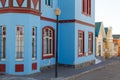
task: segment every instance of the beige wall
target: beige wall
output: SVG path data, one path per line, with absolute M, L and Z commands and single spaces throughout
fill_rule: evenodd
M 114 50 L 116 46 L 114 46 L 112 34 L 112 28 L 111 27 L 109 28 L 108 29 L 107 35 L 104 35 L 104 28 L 103 30 L 101 29 L 99 33 L 98 37 L 96 37 L 96 56 L 99 56 L 99 45 L 101 45 L 101 51 L 100 56 L 101 56 L 105 57 L 107 53 L 108 55 L 109 53 L 109 57 L 115 56 L 116 54 Z M 103 38 L 106 38 L 106 41 L 104 42 L 103 43 Z

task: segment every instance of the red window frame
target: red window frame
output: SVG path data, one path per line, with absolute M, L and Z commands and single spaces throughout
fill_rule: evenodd
M 54 32 L 55 34 L 54 28 L 51 27 L 51 26 L 47 26 L 43 28 L 42 31 L 42 59 L 48 59 L 54 57 Z M 44 33 L 45 35 L 44 31 L 45 29 L 49 29 L 53 31 L 52 37 L 52 41 L 53 45 L 52 43 L 53 47 L 52 55 L 45 56 L 44 47 Z
M 84 31 L 80 30 L 78 30 L 78 57 L 84 56 Z M 79 50 L 81 46 L 80 42 L 79 38 L 80 40 L 80 36 L 82 38 L 81 42 L 82 40 L 82 50 L 81 48 L 82 52 L 83 53 L 79 52 L 81 50 Z
M 93 34 L 94 33 L 90 32 L 88 34 L 88 55 L 94 54 L 93 53 Z M 89 39 L 90 38 L 92 39 Z
M 87 16 L 91 16 L 91 0 L 82 0 L 82 13 L 86 15 Z

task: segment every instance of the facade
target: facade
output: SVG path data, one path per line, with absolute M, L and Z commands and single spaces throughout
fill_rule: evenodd
M 112 57 L 115 56 L 114 51 L 114 46 L 112 33 L 112 27 L 107 27 L 105 28 L 106 38 L 106 47 L 107 51 L 106 52 L 108 57 Z
M 120 35 L 113 35 L 113 40 L 114 44 L 118 45 L 118 46 L 116 50 L 118 49 L 117 55 L 120 56 Z
M 69 0 L 69 2 L 62 0 L 0 0 L 0 34 L 1 32 L 0 39 L 0 72 L 7 73 L 7 74 L 24 75 L 30 74 L 34 73 L 39 72 L 44 68 L 55 64 L 55 58 L 56 36 L 55 38 L 56 32 L 56 17 L 54 13 L 54 11 L 58 6 L 61 10 L 61 16 L 60 14 L 59 18 L 58 47 L 58 53 L 59 61 L 58 59 L 59 64 L 62 64 L 69 65 L 77 67 L 85 63 L 87 65 L 93 63 L 94 65 L 95 55 L 95 27 L 94 22 L 95 16 L 95 0 Z
M 104 28 L 103 22 L 96 22 L 95 26 L 96 25 L 95 31 L 96 41 L 96 56 L 101 56 L 105 58 L 110 58 L 117 55 L 118 48 L 117 50 L 118 45 L 113 43 L 112 28 L 110 27 L 106 27 Z
M 97 22 L 95 23 L 96 27 L 95 29 L 96 43 L 96 56 L 100 56 L 105 57 L 105 43 L 104 39 L 106 38 L 106 34 L 105 33 L 103 22 Z

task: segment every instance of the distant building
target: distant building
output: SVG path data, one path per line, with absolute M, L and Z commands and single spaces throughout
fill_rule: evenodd
M 110 58 L 111 57 L 116 56 L 117 53 L 115 52 L 117 52 L 116 47 L 117 49 L 117 45 L 113 44 L 112 29 L 112 27 L 106 27 L 104 28 L 103 22 L 96 22 L 95 26 L 96 25 L 95 31 L 96 41 L 96 56 L 101 56 L 106 58 Z
M 90 65 L 95 63 L 95 10 L 95 0 L 42 0 L 0 0 L 0 53 L 0 72 L 3 72 L 9 74 L 21 75 L 25 75 L 34 73 L 39 72 L 49 66 L 53 66 L 55 64 L 55 60 L 56 52 L 55 54 L 56 46 L 56 14 L 55 16 L 54 11 L 58 6 L 61 10 L 61 16 L 60 14 L 59 19 L 58 46 L 58 53 L 59 61 L 58 59 L 59 64 L 63 64 L 72 66 L 77 67 L 85 66 Z
M 105 28 L 106 38 L 106 44 L 107 54 L 110 56 L 108 57 L 112 57 L 115 56 L 114 51 L 114 46 L 112 33 L 112 27 L 107 27 Z
M 118 46 L 118 53 L 117 51 L 119 57 L 120 55 L 120 35 L 113 35 L 113 40 L 114 44 L 117 44 Z
M 96 27 L 95 29 L 96 43 L 96 56 L 100 56 L 105 57 L 105 52 L 104 39 L 106 39 L 106 34 L 104 28 L 103 22 L 97 22 L 95 23 Z

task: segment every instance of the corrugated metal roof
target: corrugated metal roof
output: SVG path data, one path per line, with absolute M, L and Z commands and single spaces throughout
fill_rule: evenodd
M 120 35 L 113 35 L 113 38 L 116 39 L 120 39 Z
M 96 26 L 95 29 L 95 36 L 98 36 L 99 32 L 102 22 L 96 22 L 95 25 Z

